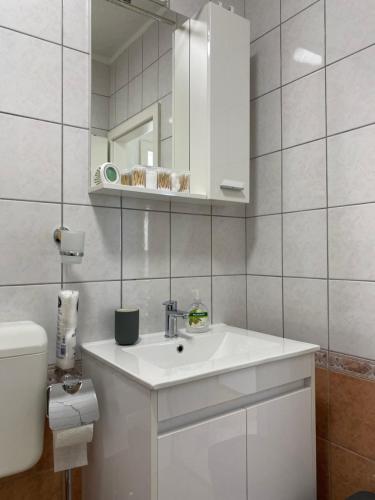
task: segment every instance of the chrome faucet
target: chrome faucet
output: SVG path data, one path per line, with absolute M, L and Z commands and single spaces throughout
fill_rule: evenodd
M 169 338 L 173 338 L 178 336 L 177 322 L 178 318 L 182 318 L 186 319 L 188 317 L 188 313 L 184 311 L 178 310 L 177 305 L 177 301 L 173 300 L 169 300 L 162 303 L 165 307 L 165 337 Z

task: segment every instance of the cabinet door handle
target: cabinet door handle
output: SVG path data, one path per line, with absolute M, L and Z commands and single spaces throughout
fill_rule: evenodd
M 237 191 L 243 191 L 245 188 L 244 183 L 238 181 L 225 179 L 221 182 L 220 187 L 221 189 L 225 189 Z

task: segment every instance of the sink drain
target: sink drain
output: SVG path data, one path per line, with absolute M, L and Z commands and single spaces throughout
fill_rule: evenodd
M 177 346 L 177 352 L 179 352 L 179 353 L 183 352 L 184 348 L 184 346 L 180 344 L 180 345 Z

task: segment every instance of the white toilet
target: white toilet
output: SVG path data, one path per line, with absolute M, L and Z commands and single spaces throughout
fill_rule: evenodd
M 47 336 L 45 331 L 42 327 L 31 321 L 0 323 L 0 478 L 26 470 L 36 464 L 42 453 L 43 445 L 46 397 L 47 369 Z

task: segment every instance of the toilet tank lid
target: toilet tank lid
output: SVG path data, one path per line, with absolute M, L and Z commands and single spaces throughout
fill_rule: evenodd
M 15 322 L 0 322 L 0 358 L 5 358 L 30 354 L 45 353 L 47 350 L 47 336 L 44 328 L 32 321 L 19 321 Z

